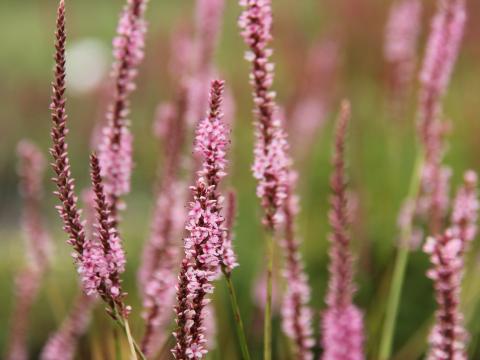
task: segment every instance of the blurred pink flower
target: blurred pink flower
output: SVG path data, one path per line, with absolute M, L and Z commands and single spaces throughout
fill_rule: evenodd
M 329 213 L 329 218 L 332 229 L 330 237 L 330 263 L 329 270 L 330 274 L 329 285 L 326 300 L 328 307 L 322 317 L 322 345 L 324 349 L 323 360 L 356 360 L 364 359 L 363 348 L 363 322 L 361 313 L 352 303 L 352 299 L 355 288 L 353 282 L 353 259 L 350 249 L 349 220 L 346 187 L 345 166 L 345 141 L 348 123 L 350 119 L 350 103 L 343 101 L 337 125 L 334 148 L 333 163 L 334 167 L 330 182 L 332 190 L 331 202 L 331 209 Z

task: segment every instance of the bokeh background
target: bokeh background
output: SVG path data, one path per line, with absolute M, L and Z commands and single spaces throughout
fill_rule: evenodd
M 349 173 L 351 188 L 358 205 L 352 232 L 356 262 L 358 290 L 355 301 L 366 313 L 368 358 L 375 359 L 398 235 L 397 216 L 408 187 L 416 151 L 415 136 L 416 80 L 402 116 L 395 116 L 389 105 L 388 67 L 383 57 L 384 29 L 391 1 L 379 0 L 274 0 L 274 60 L 277 64 L 275 88 L 288 116 L 308 82 L 308 55 L 314 47 L 329 44 L 335 48 L 324 56 L 333 56 L 333 65 L 327 73 L 318 101 L 325 104 L 312 146 L 304 149 L 298 144 L 295 151 L 300 178 L 301 213 L 298 226 L 303 242 L 302 249 L 313 293 L 311 304 L 315 311 L 314 323 L 318 329 L 318 315 L 323 308 L 327 279 L 327 221 L 332 124 L 341 98 L 348 97 L 352 101 L 353 114 L 348 147 Z M 22 138 L 33 139 L 46 154 L 50 143 L 49 103 L 56 0 L 0 0 L 0 240 L 0 355 L 6 348 L 15 274 L 25 265 L 24 244 L 20 227 L 21 202 L 17 189 L 15 144 Z M 151 0 L 147 15 L 150 26 L 147 39 L 147 53 L 132 100 L 132 126 L 135 137 L 135 166 L 132 192 L 127 199 L 128 206 L 122 226 L 128 258 L 125 286 L 130 294 L 128 298 L 134 309 L 133 333 L 141 335 L 143 325 L 135 279 L 142 247 L 148 235 L 154 181 L 161 158 L 158 141 L 152 134 L 152 124 L 157 104 L 172 98 L 176 80 L 169 75 L 171 36 L 180 28 L 191 29 L 194 16 L 194 0 L 162 1 Z M 239 193 L 239 208 L 235 242 L 240 265 L 233 276 L 255 357 L 261 357 L 261 324 L 253 293 L 264 264 L 260 213 L 250 170 L 253 137 L 248 64 L 244 59 L 244 44 L 238 33 L 237 20 L 241 9 L 235 1 L 226 1 L 227 5 L 215 62 L 232 91 L 236 109 L 228 183 Z M 88 186 L 88 160 L 91 130 L 103 117 L 108 96 L 108 74 L 111 61 L 110 49 L 122 0 L 67 1 L 71 89 L 68 93 L 70 125 L 70 153 L 78 190 Z M 478 99 L 480 80 L 480 27 L 480 3 L 467 0 L 469 9 L 467 29 L 460 56 L 445 103 L 445 111 L 452 123 L 446 162 L 453 170 L 453 185 L 459 184 L 464 169 L 480 170 L 480 103 Z M 47 179 L 43 212 L 55 244 L 53 263 L 32 312 L 29 342 L 32 358 L 36 358 L 48 336 L 56 328 L 69 308 L 78 288 L 76 276 L 58 217 L 54 209 L 53 184 Z M 410 259 L 400 310 L 394 347 L 396 360 L 421 358 L 426 345 L 426 335 L 434 306 L 431 283 L 424 275 L 429 261 L 421 250 L 414 250 Z M 477 241 L 471 251 L 465 280 L 464 309 L 471 337 L 470 358 L 480 358 L 480 285 Z M 216 349 L 209 354 L 210 359 L 237 359 L 239 354 L 226 289 L 220 280 L 215 296 L 217 330 Z M 111 359 L 107 354 L 113 343 L 111 325 L 99 305 L 89 331 L 81 342 L 78 359 Z M 425 0 L 418 54 L 422 55 L 435 0 Z M 277 316 L 275 323 L 275 359 L 288 359 Z

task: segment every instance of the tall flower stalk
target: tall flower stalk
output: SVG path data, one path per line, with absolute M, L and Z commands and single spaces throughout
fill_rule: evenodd
M 336 130 L 333 161 L 333 171 L 330 182 L 332 193 L 330 201 L 331 207 L 329 218 L 332 231 L 330 238 L 330 263 L 329 270 L 330 274 L 328 291 L 326 297 L 327 309 L 323 315 L 322 324 L 322 345 L 324 349 L 323 360 L 359 360 L 364 359 L 363 348 L 363 316 L 360 310 L 351 302 L 355 289 L 353 282 L 353 258 L 350 250 L 349 219 L 346 188 L 345 165 L 345 141 L 347 129 L 350 118 L 350 105 L 346 100 L 342 104 Z
M 264 359 L 270 360 L 272 356 L 271 351 L 271 312 L 274 235 L 278 224 L 281 220 L 281 213 L 287 194 L 290 160 L 287 154 L 288 150 L 288 145 L 282 123 L 277 116 L 277 107 L 275 101 L 275 93 L 272 89 L 274 74 L 274 64 L 269 61 L 273 51 L 268 47 L 271 40 L 272 12 L 270 0 L 241 0 L 239 4 L 245 8 L 239 20 L 242 36 L 249 49 L 246 53 L 245 57 L 252 65 L 250 80 L 253 90 L 256 137 L 254 157 L 253 173 L 258 182 L 257 189 L 257 195 L 261 200 L 261 204 L 264 210 L 263 222 L 266 230 L 267 284 L 267 297 L 265 309 L 264 328 Z
M 465 0 L 439 0 L 437 10 L 432 22 L 425 55 L 420 75 L 420 90 L 418 110 L 419 115 L 418 124 L 420 147 L 417 158 L 416 167 L 412 175 L 407 201 L 415 201 L 416 213 L 426 213 L 430 233 L 435 236 L 440 234 L 448 207 L 448 186 L 450 174 L 450 169 L 442 165 L 443 154 L 444 150 L 443 139 L 445 127 L 442 108 L 442 100 L 447 90 L 450 79 L 458 54 L 465 24 L 466 16 Z M 411 240 L 413 225 L 411 221 L 402 228 L 401 233 L 400 245 L 395 263 L 394 271 L 388 301 L 380 345 L 380 360 L 386 360 L 390 357 L 396 320 L 406 267 L 408 262 L 409 244 Z
M 477 189 L 477 177 L 474 172 L 470 171 L 464 175 L 464 186 L 459 189 L 455 201 L 452 213 L 451 226 L 441 235 L 429 238 L 424 247 L 425 252 L 430 255 L 432 266 L 426 275 L 434 281 L 435 295 L 437 303 L 436 319 L 430 335 L 429 342 L 430 346 L 427 359 L 431 360 L 446 359 L 467 359 L 466 346 L 468 335 L 463 325 L 463 315 L 460 310 L 460 299 L 461 285 L 464 269 L 464 254 L 468 247 L 469 242 L 473 240 L 476 234 L 476 225 L 479 207 Z
M 27 338 L 30 310 L 37 296 L 42 277 L 47 269 L 50 246 L 50 237 L 43 225 L 41 213 L 41 204 L 43 196 L 42 182 L 46 164 L 44 156 L 35 145 L 26 140 L 22 140 L 18 145 L 17 149 L 19 160 L 18 172 L 20 179 L 20 191 L 23 201 L 22 225 L 26 241 L 27 266 L 15 277 L 15 307 L 12 314 L 10 329 L 9 342 L 6 359 L 11 360 L 24 360 L 28 359 Z
M 129 96 L 135 88 L 135 79 L 138 72 L 138 68 L 144 57 L 144 47 L 146 28 L 146 23 L 144 19 L 144 15 L 146 8 L 147 0 L 128 0 L 121 14 L 117 29 L 117 36 L 113 41 L 115 61 L 113 65 L 112 74 L 114 85 L 114 90 L 112 102 L 109 106 L 107 114 L 107 123 L 104 128 L 102 140 L 99 146 L 99 157 L 106 190 L 111 209 L 111 214 L 117 222 L 121 196 L 130 192 L 130 180 L 133 163 L 132 158 L 132 146 L 133 138 L 130 130 L 128 116 L 130 111 Z
M 51 152 L 54 162 L 52 166 L 56 175 L 53 180 L 57 186 L 56 194 L 62 204 L 57 208 L 64 224 L 64 229 L 69 237 L 68 243 L 72 246 L 75 251 L 73 255 L 86 295 L 93 295 L 98 294 L 108 305 L 107 312 L 121 327 L 127 336 L 133 359 L 137 353 L 143 358 L 130 333 L 127 316 L 131 308 L 123 303 L 124 294 L 121 289 L 120 274 L 124 271 L 125 263 L 125 257 L 116 226 L 116 221 L 104 190 L 99 162 L 94 154 L 91 158 L 92 180 L 96 203 L 97 221 L 93 238 L 86 238 L 84 225 L 80 218 L 80 212 L 78 208 L 73 179 L 70 169 L 70 162 L 67 150 L 66 136 L 68 132 L 67 127 L 67 118 L 65 106 L 65 48 L 66 42 L 65 19 L 65 0 L 60 0 L 57 15 L 55 66 L 51 109 L 52 113 L 52 144 Z
M 183 259 L 177 286 L 177 304 L 175 308 L 177 328 L 174 333 L 176 342 L 172 352 L 176 359 L 202 359 L 207 352 L 204 321 L 205 307 L 209 301 L 208 294 L 213 293 L 214 289 L 212 282 L 218 275 L 220 268 L 220 260 L 223 249 L 222 243 L 225 235 L 224 218 L 221 213 L 222 207 L 222 198 L 219 191 L 220 182 L 226 175 L 225 169 L 227 164 L 226 153 L 229 142 L 227 129 L 222 119 L 221 105 L 223 97 L 224 81 L 214 80 L 211 85 L 210 102 L 208 116 L 199 123 L 196 135 L 195 150 L 202 158 L 202 168 L 198 171 L 196 184 L 191 187 L 193 198 L 189 205 L 186 227 L 187 235 L 184 240 L 185 255 Z
M 312 347 L 314 346 L 312 323 L 312 314 L 311 310 L 308 306 L 310 299 L 310 288 L 308 284 L 308 277 L 305 272 L 299 248 L 300 244 L 297 238 L 295 226 L 296 217 L 298 213 L 298 199 L 293 192 L 296 184 L 297 174 L 291 173 L 290 186 L 287 192 L 287 199 L 284 206 L 285 226 L 285 234 L 284 245 L 286 257 L 285 262 L 284 276 L 286 280 L 286 292 L 283 299 L 282 312 L 283 330 L 293 343 L 294 349 L 295 359 L 304 360 L 308 360 L 313 359 Z

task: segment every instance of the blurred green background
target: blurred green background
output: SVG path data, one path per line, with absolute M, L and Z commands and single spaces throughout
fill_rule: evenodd
M 341 97 L 348 97 L 352 101 L 353 116 L 349 139 L 348 158 L 351 187 L 360 202 L 353 230 L 354 250 L 357 256 L 357 303 L 366 313 L 368 358 L 375 359 L 398 233 L 396 222 L 399 209 L 406 194 L 415 156 L 415 91 L 410 97 L 405 115 L 398 119 L 393 116 L 387 105 L 386 67 L 383 57 L 383 36 L 390 1 L 378 0 L 274 0 L 274 60 L 277 64 L 275 88 L 281 104 L 291 105 L 302 78 L 308 50 L 323 38 L 331 36 L 339 46 L 338 73 L 334 81 L 332 105 L 308 155 L 298 162 L 300 177 L 301 212 L 298 229 L 303 242 L 302 249 L 312 289 L 312 306 L 315 310 L 314 324 L 317 329 L 327 281 L 327 220 L 332 123 Z M 0 226 L 0 354 L 4 353 L 8 339 L 8 328 L 13 298 L 13 279 L 24 263 L 24 245 L 19 225 L 21 203 L 17 190 L 15 146 L 21 138 L 31 138 L 46 154 L 50 143 L 49 103 L 56 0 L 0 0 Z M 141 68 L 137 89 L 132 98 L 132 126 L 135 137 L 135 166 L 132 192 L 127 199 L 128 206 L 121 229 L 128 252 L 128 266 L 125 283 L 133 309 L 133 332 L 139 336 L 143 325 L 135 279 L 142 246 L 148 235 L 154 181 L 161 156 L 157 140 L 152 136 L 151 125 L 158 102 L 171 99 L 177 83 L 168 74 L 170 37 L 180 24 L 190 24 L 193 18 L 194 1 L 151 1 L 147 14 L 149 28 L 145 61 Z M 229 182 L 239 193 L 239 211 L 235 242 L 240 265 L 233 275 L 256 359 L 260 357 L 261 331 L 251 292 L 263 266 L 263 244 L 258 203 L 250 170 L 253 137 L 248 64 L 243 58 L 244 48 L 236 23 L 240 8 L 235 1 L 228 1 L 219 46 L 215 59 L 221 74 L 232 89 L 236 110 Z M 462 50 L 445 103 L 446 114 L 453 124 L 446 161 L 453 169 L 453 186 L 458 185 L 465 168 L 480 170 L 479 114 L 480 54 L 479 39 L 480 3 L 468 0 L 469 18 Z M 76 276 L 58 217 L 54 209 L 53 185 L 45 178 L 46 192 L 44 214 L 55 243 L 54 263 L 32 312 L 29 345 L 33 359 L 67 311 L 78 288 Z M 420 251 L 414 251 L 408 266 L 394 346 L 397 359 L 414 359 L 420 357 L 425 346 L 425 332 L 434 307 L 431 284 L 424 275 L 429 259 Z M 69 46 L 93 39 L 108 68 L 110 61 L 110 46 L 123 0 L 67 1 Z M 70 153 L 78 190 L 88 186 L 88 160 L 91 130 L 104 113 L 104 90 L 69 91 Z M 471 337 L 470 358 L 480 358 L 480 321 L 478 265 L 478 244 L 472 248 L 465 284 L 464 308 Z M 237 359 L 239 354 L 226 290 L 219 280 L 215 298 L 218 332 L 216 349 L 209 354 L 209 359 Z M 78 359 L 107 358 L 99 349 L 111 346 L 110 323 L 99 305 L 89 331 L 82 341 Z M 419 56 L 422 54 L 435 0 L 425 0 Z M 277 318 L 275 336 L 275 359 L 289 359 Z M 86 73 L 99 69 L 87 59 L 78 66 Z

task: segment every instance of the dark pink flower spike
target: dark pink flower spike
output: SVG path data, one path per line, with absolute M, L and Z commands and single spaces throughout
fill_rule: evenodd
M 429 220 L 431 233 L 437 235 L 441 232 L 442 222 L 448 209 L 448 185 L 449 169 L 442 167 L 441 163 L 444 151 L 443 138 L 445 131 L 441 101 L 447 90 L 451 74 L 458 55 L 466 19 L 465 0 L 439 0 L 437 12 L 433 20 L 420 77 L 419 122 L 418 126 L 421 141 L 424 149 L 425 163 L 422 175 L 422 195 L 426 204 Z
M 186 226 L 187 235 L 184 241 L 185 256 L 183 260 L 177 287 L 177 297 L 176 314 L 177 328 L 175 332 L 176 343 L 172 351 L 176 359 L 202 359 L 207 352 L 207 342 L 204 323 L 204 310 L 209 301 L 208 294 L 214 291 L 212 281 L 218 276 L 223 240 L 225 236 L 224 219 L 221 213 L 223 200 L 218 190 L 221 179 L 226 176 L 226 152 L 229 144 L 228 131 L 222 119 L 221 105 L 223 97 L 224 82 L 216 80 L 211 83 L 210 103 L 209 110 L 205 119 L 200 122 L 196 132 L 195 151 L 202 157 L 202 168 L 197 172 L 198 177 L 195 186 L 192 186 L 193 199 L 190 203 Z
M 308 306 L 310 299 L 310 288 L 308 284 L 308 278 L 305 272 L 300 250 L 300 244 L 297 238 L 295 226 L 296 217 L 298 213 L 298 197 L 293 194 L 296 183 L 297 174 L 292 173 L 286 202 L 284 206 L 285 226 L 285 239 L 283 244 L 286 258 L 285 263 L 284 276 L 286 280 L 286 292 L 283 299 L 282 312 L 283 329 L 285 333 L 292 341 L 295 346 L 295 359 L 304 360 L 309 360 L 313 359 L 313 355 L 312 348 L 314 344 L 312 324 L 312 314 L 311 310 Z
M 51 135 L 53 144 L 50 150 L 54 161 L 52 166 L 56 176 L 53 180 L 57 186 L 57 190 L 55 193 L 58 197 L 61 203 L 57 208 L 64 224 L 64 229 L 69 237 L 68 243 L 74 248 L 75 252 L 73 256 L 78 266 L 80 265 L 85 242 L 86 241 L 84 227 L 80 218 L 80 212 L 77 205 L 77 197 L 75 194 L 74 180 L 71 174 L 70 163 L 68 152 L 68 146 L 66 142 L 66 136 L 68 132 L 67 125 L 67 117 L 65 107 L 65 48 L 66 42 L 65 19 L 65 4 L 64 0 L 60 0 L 57 15 L 55 49 L 56 47 L 55 60 L 54 80 L 52 85 L 53 91 L 51 107 L 52 125 Z
M 359 360 L 364 359 L 363 348 L 363 323 L 362 314 L 352 302 L 353 294 L 355 290 L 353 282 L 353 258 L 350 250 L 349 219 L 346 188 L 345 163 L 345 141 L 347 129 L 350 118 L 350 104 L 345 100 L 342 104 L 336 130 L 333 161 L 333 172 L 330 182 L 332 190 L 331 207 L 329 218 L 332 231 L 330 238 L 331 245 L 330 250 L 330 264 L 329 269 L 330 275 L 328 292 L 326 297 L 327 309 L 323 315 L 322 324 L 322 345 L 324 349 L 323 360 Z
M 92 252 L 94 253 L 85 252 L 83 259 L 83 269 L 86 270 L 90 266 L 94 266 L 94 270 L 99 278 L 99 283 L 95 282 L 90 285 L 92 287 L 96 285 L 96 292 L 109 304 L 114 304 L 124 317 L 129 314 L 130 308 L 123 303 L 122 298 L 126 295 L 122 292 L 120 275 L 125 271 L 126 258 L 118 231 L 115 225 L 115 221 L 111 214 L 111 210 L 108 202 L 107 197 L 100 174 L 101 172 L 98 158 L 92 153 L 90 160 L 92 187 L 95 197 L 97 220 L 95 225 L 94 240 L 97 246 L 100 245 L 102 253 Z
M 286 196 L 286 190 L 288 182 L 288 171 L 291 161 L 288 155 L 288 145 L 282 123 L 278 118 L 277 109 L 275 102 L 276 93 L 272 91 L 274 64 L 269 61 L 273 51 L 268 47 L 272 37 L 271 33 L 272 17 L 270 0 L 241 0 L 240 4 L 245 8 L 239 20 L 239 24 L 245 42 L 250 49 L 245 56 L 248 61 L 252 63 L 250 81 L 253 88 L 253 94 L 255 107 L 254 114 L 256 118 L 256 143 L 254 152 L 255 158 L 253 169 L 254 177 L 258 180 L 257 194 L 262 200 L 265 215 L 264 223 L 267 228 L 274 229 L 277 223 L 281 222 L 281 212 Z
M 112 74 L 114 81 L 114 95 L 107 114 L 107 123 L 103 130 L 103 138 L 99 147 L 99 156 L 102 172 L 102 176 L 105 180 L 105 189 L 108 196 L 112 211 L 112 215 L 117 221 L 117 213 L 120 197 L 130 192 L 130 179 L 133 165 L 132 156 L 132 147 L 133 137 L 130 131 L 128 116 L 130 111 L 129 96 L 135 88 L 135 80 L 138 72 L 138 68 L 144 57 L 144 47 L 146 28 L 146 23 L 144 19 L 144 14 L 146 7 L 147 0 L 129 0 L 121 14 L 117 30 L 117 36 L 113 41 L 115 61 L 113 65 Z

